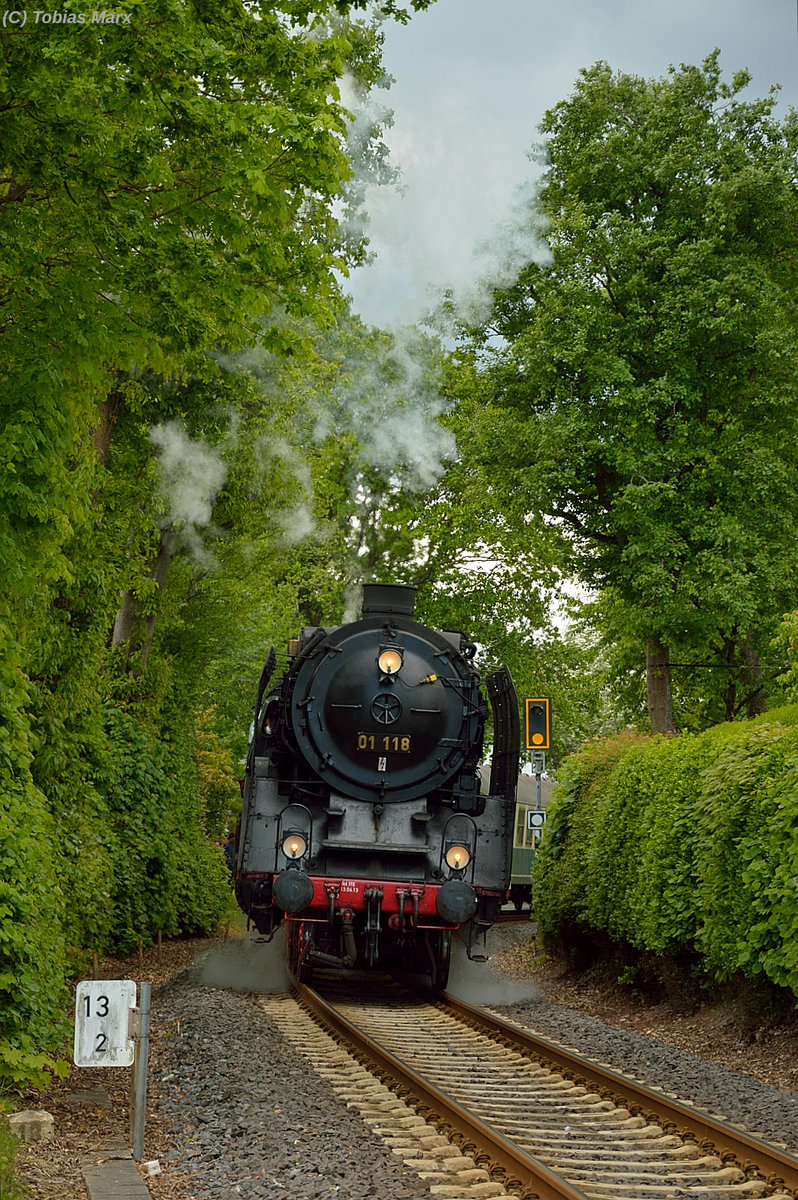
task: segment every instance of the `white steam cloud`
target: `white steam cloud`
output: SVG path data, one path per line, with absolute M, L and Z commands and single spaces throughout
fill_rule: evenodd
M 336 397 L 338 402 L 334 410 L 323 415 L 317 423 L 315 434 L 320 441 L 333 432 L 351 431 L 357 440 L 360 465 L 384 472 L 396 487 L 419 492 L 434 486 L 444 473 L 446 461 L 456 457 L 455 436 L 436 420 L 445 412 L 445 404 L 426 364 L 423 338 L 414 330 L 393 334 L 393 347 L 384 346 L 367 358 L 350 359 L 344 364 L 343 381 Z
M 498 222 L 491 234 L 480 243 L 474 256 L 475 278 L 454 292 L 456 314 L 469 325 L 477 325 L 490 319 L 494 290 L 511 286 L 523 269 L 531 263 L 546 265 L 552 261 L 552 254 L 545 239 L 546 225 L 538 204 L 539 180 L 530 180 L 516 188 L 507 216 Z
M 259 458 L 264 462 L 270 459 L 278 459 L 287 466 L 295 482 L 295 488 L 299 495 L 297 500 L 287 508 L 276 510 L 275 518 L 283 543 L 292 547 L 307 538 L 317 536 L 319 531 L 312 511 L 313 493 L 312 474 L 308 463 L 298 449 L 281 438 L 268 442 L 263 438 L 258 442 Z
M 200 561 L 207 563 L 211 557 L 205 549 L 201 532 L 210 526 L 214 503 L 226 479 L 227 466 L 218 453 L 204 442 L 191 439 L 180 422 L 172 421 L 151 428 L 149 438 L 156 450 L 158 490 L 165 509 L 161 524 L 163 528 L 172 528 L 179 533 L 180 538 Z
M 340 234 L 353 250 L 368 236 L 369 217 L 365 207 L 368 194 L 387 185 L 393 185 L 391 190 L 401 194 L 402 189 L 398 185 L 399 171 L 390 162 L 387 150 L 382 140 L 383 133 L 393 125 L 393 110 L 378 99 L 373 90 L 366 92 L 351 73 L 346 73 L 339 81 L 339 93 L 342 106 L 349 113 L 344 147 L 353 173 L 345 185 L 341 200 L 334 204 L 333 213 L 338 223 Z M 386 77 L 376 87 L 389 87 L 391 80 Z
M 370 243 L 370 260 L 352 272 L 347 284 L 356 311 L 369 323 L 391 328 L 422 321 L 443 294 L 453 295 L 465 321 L 482 313 L 490 287 L 511 281 L 528 261 L 544 261 L 548 253 L 537 218 L 535 202 L 541 163 L 525 161 L 527 141 L 515 148 L 507 143 L 505 117 L 491 116 L 465 79 L 426 74 L 417 76 L 424 85 L 424 104 L 406 79 L 398 78 L 393 116 L 388 136 L 391 160 L 403 186 L 376 187 L 364 178 L 362 208 L 368 215 L 364 229 Z
M 331 388 L 323 384 L 318 390 L 310 373 L 304 400 L 296 413 L 297 441 L 275 432 L 263 433 L 255 441 L 256 486 L 267 487 L 271 500 L 266 520 L 285 546 L 328 537 L 331 530 L 314 515 L 314 482 L 306 442 L 322 447 L 328 439 L 342 439 L 346 447 L 350 497 L 354 513 L 362 513 L 364 507 L 401 492 L 421 493 L 437 485 L 457 450 L 455 437 L 438 419 L 446 412 L 446 402 L 440 395 L 438 372 L 439 345 L 421 332 L 411 329 L 387 335 L 344 323 L 338 332 L 319 334 L 318 354 L 329 359 L 330 373 L 339 381 Z M 192 453 L 203 448 L 189 442 L 178 427 L 158 430 L 166 492 L 176 500 L 184 491 L 191 499 L 196 524 L 209 520 L 211 500 L 217 486 L 202 455 Z M 272 404 L 281 391 L 280 364 L 263 346 L 218 360 L 226 371 L 244 370 L 258 380 Z M 352 538 L 361 540 L 368 533 L 352 515 Z M 207 492 L 197 492 L 196 485 L 208 483 Z M 369 472 L 378 472 L 380 480 L 370 479 Z M 205 501 L 201 514 L 195 507 Z

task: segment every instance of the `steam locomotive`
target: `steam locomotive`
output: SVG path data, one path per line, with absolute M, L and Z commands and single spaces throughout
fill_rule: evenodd
M 484 688 L 493 713 L 493 754 L 488 790 L 483 792 L 479 769 L 488 707 L 473 660 L 477 648 L 460 632 L 431 630 L 413 619 L 416 589 L 402 585 L 365 585 L 361 619 L 332 628 L 307 628 L 289 643 L 289 670 L 272 686 L 277 655 L 270 650 L 259 684 L 243 789 L 243 809 L 237 838 L 236 901 L 260 933 L 269 936 L 284 922 L 290 970 L 303 981 L 317 968 L 397 966 L 428 976 L 435 989 L 446 985 L 453 933 L 462 926 L 470 958 L 479 937 L 492 925 L 509 889 L 519 748 L 518 701 L 508 670 L 502 667 L 485 677 Z

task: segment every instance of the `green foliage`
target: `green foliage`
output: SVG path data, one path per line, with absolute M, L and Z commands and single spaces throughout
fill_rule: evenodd
M 745 725 L 725 724 L 694 736 L 652 739 L 629 735 L 592 745 L 567 761 L 533 870 L 536 912 L 546 935 L 566 941 L 574 930 L 661 955 L 687 950 L 698 956 L 706 972 L 720 981 L 740 972 L 798 991 L 798 850 L 794 833 L 798 819 L 798 728 L 795 705 Z
M 538 847 L 533 866 L 533 888 L 536 915 L 544 932 L 553 936 L 559 927 L 577 926 L 586 927 L 587 890 L 585 884 L 590 856 L 595 854 L 598 841 L 596 829 L 605 810 L 604 795 L 607 783 L 617 765 L 641 740 L 634 735 L 626 734 L 613 739 L 602 739 L 588 744 L 581 753 L 564 761 L 554 796 L 548 810 L 545 834 Z
M 45 798 L 52 825 L 52 842 L 59 848 L 52 861 L 65 902 L 62 923 L 63 934 L 70 952 L 83 947 L 104 948 L 111 940 L 113 869 L 111 841 L 103 795 L 109 749 L 103 727 L 100 677 L 107 635 L 107 612 L 117 599 L 103 527 L 94 514 L 86 512 L 65 546 L 73 577 L 52 589 L 42 588 L 19 607 L 27 678 L 27 706 L 31 721 L 31 774 L 34 783 Z M 93 471 L 87 470 L 87 480 L 94 481 Z
M 0 496 L 0 582 L 18 594 L 46 582 L 75 579 L 63 547 L 90 504 L 85 478 L 94 460 L 85 433 L 96 426 L 101 448 L 120 408 L 135 402 L 135 388 L 124 377 L 153 370 L 172 375 L 199 369 L 206 354 L 256 337 L 264 317 L 282 306 L 326 320 L 326 305 L 337 290 L 331 268 L 345 264 L 330 206 L 350 174 L 338 81 L 349 67 L 367 87 L 378 75 L 378 40 L 368 26 L 336 18 L 330 3 L 306 4 L 301 19 L 292 3 L 193 5 L 180 0 L 158 0 L 152 5 L 134 4 L 131 25 L 107 36 L 100 25 L 64 29 L 54 40 L 46 31 L 5 38 L 0 71 L 0 91 L 15 98 L 6 111 L 0 212 L 5 250 L 0 282 L 7 303 L 0 341 L 0 390 L 5 397 Z M 269 324 L 264 335 L 279 352 L 292 349 L 287 332 Z
M 120 807 L 115 814 L 118 831 L 114 857 L 117 863 L 112 901 L 114 939 L 122 953 L 128 953 L 134 949 L 140 938 L 149 945 L 160 930 L 166 936 L 174 936 L 178 931 L 175 897 L 174 859 L 164 818 L 170 798 L 171 782 L 162 762 L 150 763 L 145 756 L 155 747 L 149 742 L 131 748 L 121 758 L 121 765 L 130 772 L 119 795 Z
M 213 930 L 227 902 L 222 858 L 204 839 L 201 806 L 186 742 L 180 729 L 163 728 L 158 737 L 131 713 L 119 708 L 109 708 L 107 715 L 109 738 L 113 751 L 114 777 L 106 799 L 114 836 L 114 862 L 113 928 L 115 944 L 123 953 L 132 950 L 141 939 L 150 944 L 159 932 L 169 936 Z
M 197 760 L 199 788 L 203 806 L 203 829 L 207 836 L 217 839 L 221 839 L 227 827 L 232 827 L 240 807 L 241 796 L 230 753 L 212 726 L 216 713 L 213 707 L 200 715 L 197 721 Z
M 113 898 L 117 884 L 116 857 L 118 846 L 113 835 L 107 807 L 99 796 L 93 796 L 88 790 L 85 794 L 85 810 L 76 809 L 58 814 L 56 820 L 59 855 L 57 865 L 59 883 L 66 901 L 63 918 L 63 932 L 70 955 L 79 963 L 82 950 L 103 951 L 114 946 L 114 911 Z
M 220 848 L 211 844 L 194 830 L 188 830 L 185 836 L 176 841 L 173 850 L 175 881 L 176 919 L 179 932 L 184 935 L 212 934 L 228 909 L 230 898 L 230 876 Z
M 639 672 L 645 670 L 642 649 L 647 638 L 672 648 L 671 658 L 696 670 L 680 676 L 687 720 L 708 723 L 759 703 L 754 666 L 795 591 L 798 560 L 795 555 L 798 344 L 795 157 L 798 125 L 793 115 L 778 123 L 773 114 L 775 96 L 745 103 L 738 94 L 749 81 L 745 71 L 724 83 L 715 53 L 699 67 L 683 66 L 664 79 L 644 80 L 599 63 L 580 73 L 572 94 L 547 113 L 542 126 L 547 157 L 541 192 L 528 228 L 541 236 L 541 252 L 520 271 L 516 284 L 497 292 L 491 317 L 472 337 L 485 365 L 478 422 L 464 453 L 492 470 L 498 487 L 516 497 L 509 518 L 526 523 L 542 515 L 568 540 L 560 563 L 611 599 L 616 613 L 610 636 L 621 629 Z M 707 691 L 721 693 L 720 708 L 701 703 Z
M 696 931 L 694 809 L 695 798 L 700 793 L 702 772 L 714 759 L 718 739 L 705 736 L 701 738 L 658 739 L 640 761 L 640 786 L 646 799 L 643 811 L 637 814 L 636 838 L 638 858 L 631 880 L 628 896 L 629 916 L 624 935 L 629 942 L 661 954 L 672 952 L 694 941 Z
M 698 862 L 701 923 L 696 941 L 717 976 L 724 979 L 739 969 L 755 977 L 761 974 L 798 992 L 798 903 L 795 880 L 798 875 L 798 849 L 794 833 L 798 819 L 798 729 L 794 724 L 787 728 L 778 721 L 778 711 L 729 743 L 705 776 L 705 807 L 701 824 L 702 837 Z
M 332 381 L 339 364 L 320 366 L 307 330 L 331 324 L 342 311 L 337 276 L 364 253 L 351 228 L 338 228 L 333 201 L 351 215 L 358 201 L 351 160 L 377 180 L 388 175 L 375 123 L 355 141 L 339 83 L 347 73 L 366 91 L 381 77 L 379 23 L 358 17 L 359 0 L 287 0 L 265 4 L 132 0 L 130 28 L 64 26 L 56 37 L 35 28 L 5 40 L 0 63 L 0 93 L 6 96 L 0 216 L 4 317 L 0 339 L 0 701 L 0 1084 L 40 1082 L 60 1044 L 67 964 L 84 962 L 88 951 L 127 950 L 157 935 L 211 930 L 229 901 L 228 878 L 216 839 L 238 803 L 232 759 L 246 735 L 254 688 L 269 641 L 343 605 L 346 571 L 332 566 L 345 540 L 351 437 L 332 431 L 340 455 L 315 453 L 316 478 L 337 482 L 313 498 L 290 437 L 295 428 L 309 448 L 318 413 L 307 400 L 314 371 Z M 178 510 L 153 446 L 153 429 L 169 429 L 178 443 L 218 469 L 219 486 L 202 495 L 203 519 Z M 232 352 L 255 344 L 276 386 L 232 366 Z M 315 543 L 285 553 L 284 536 L 301 541 L 305 502 L 322 527 Z M 402 20 L 429 1 L 385 2 L 383 13 Z M 213 727 L 199 715 L 216 705 Z
M 402 23 L 407 23 L 411 15 L 406 8 L 397 5 L 395 0 L 380 0 L 377 7 L 379 12 L 385 17 L 392 17 Z M 335 6 L 338 11 L 343 13 L 350 9 L 360 10 L 368 8 L 369 0 L 334 0 Z M 415 12 L 426 10 L 436 0 L 411 0 L 411 9 Z
M 794 701 L 798 693 L 798 612 L 790 611 L 782 616 L 773 639 L 773 648 L 778 656 L 779 665 L 778 680 L 787 701 Z
M 58 1047 L 60 1030 L 59 1009 L 65 998 L 65 949 L 62 928 L 65 904 L 56 869 L 59 853 L 55 828 L 43 796 L 30 779 L 30 725 L 24 709 L 28 699 L 25 682 L 0 627 L 0 763 L 0 1087 L 22 1083 L 34 1077 L 41 1080 L 53 1065 L 50 1055 Z
M 4 1121 L 4 1109 L 0 1103 L 0 1195 L 5 1200 L 26 1200 L 26 1190 L 15 1176 L 14 1168 L 16 1155 L 19 1148 L 19 1141 L 11 1134 Z

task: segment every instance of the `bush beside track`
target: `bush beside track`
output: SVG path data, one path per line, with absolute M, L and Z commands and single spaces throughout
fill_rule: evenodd
M 545 941 L 567 949 L 597 942 L 659 956 L 687 958 L 711 979 L 722 983 L 740 973 L 756 981 L 767 980 L 798 995 L 798 704 L 744 723 L 725 724 L 696 735 L 653 737 L 629 733 L 592 743 L 566 761 L 548 813 L 547 828 L 533 867 L 533 904 Z
M 45 1087 L 52 1071 L 65 1076 L 69 1069 L 61 1057 L 71 1054 L 72 979 L 89 971 L 94 954 L 125 953 L 153 944 L 158 937 L 190 936 L 214 930 L 231 899 L 229 877 L 221 850 L 210 838 L 222 834 L 217 815 L 208 813 L 197 765 L 196 738 L 189 719 L 173 711 L 161 730 L 123 706 L 107 705 L 103 737 L 96 737 L 95 781 L 87 776 L 80 791 L 64 799 L 50 779 L 46 792 L 34 782 L 25 750 L 23 716 L 0 743 L 0 1096 L 23 1087 Z M 238 792 L 231 771 L 229 785 Z M 0 1144 L 0 1166 L 5 1156 Z

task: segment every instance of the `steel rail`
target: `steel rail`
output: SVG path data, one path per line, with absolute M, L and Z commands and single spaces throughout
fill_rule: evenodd
M 744 1173 L 763 1174 L 769 1187 L 790 1192 L 798 1198 L 798 1158 L 788 1152 L 738 1128 L 610 1068 L 586 1059 L 543 1037 L 475 1007 L 445 992 L 436 1001 L 437 1006 L 474 1028 L 533 1057 L 547 1067 L 552 1066 L 578 1083 L 584 1083 L 633 1113 L 638 1112 L 651 1122 L 659 1124 L 667 1131 L 694 1138 L 702 1149 L 711 1150 L 724 1161 L 734 1160 Z
M 530 1200 L 590 1200 L 585 1194 L 463 1107 L 459 1103 L 361 1031 L 314 990 L 306 985 L 294 982 L 299 1002 L 326 1028 L 352 1046 L 371 1064 L 405 1089 L 425 1118 L 450 1127 L 464 1138 L 463 1150 L 473 1145 L 478 1153 L 489 1161 L 491 1168 L 497 1168 L 503 1173 L 505 1186 L 510 1189 L 521 1189 L 521 1196 Z

